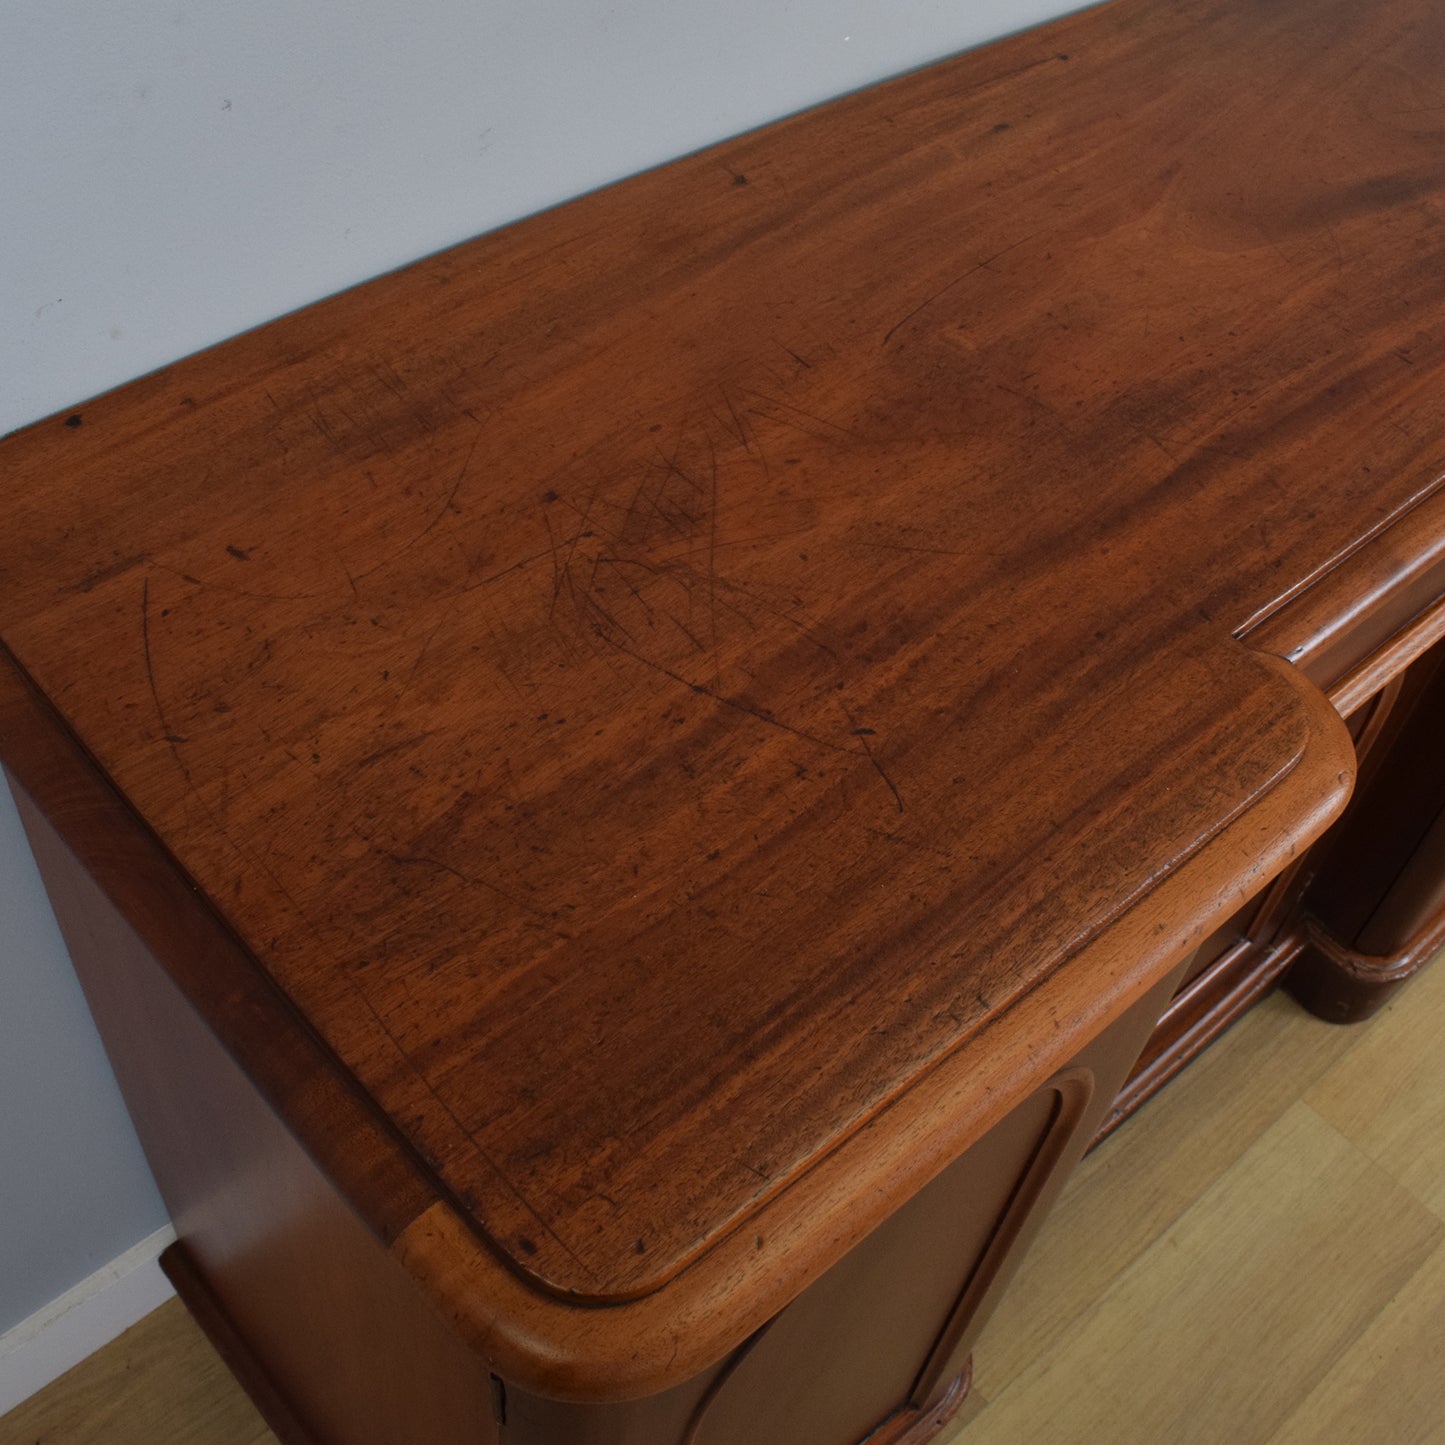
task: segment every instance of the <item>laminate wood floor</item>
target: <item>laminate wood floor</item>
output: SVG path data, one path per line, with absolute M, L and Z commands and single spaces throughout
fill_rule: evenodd
M 1445 1048 L 1445 961 L 1440 962 L 1368 1025 L 1342 1029 L 1315 1021 L 1281 996 L 1267 1000 L 1082 1165 L 975 1354 L 975 1391 L 943 1445 L 1223 1445 L 1445 1445 Z M 276 1445 L 271 1435 L 175 1300 L 0 1421 L 0 1445 Z

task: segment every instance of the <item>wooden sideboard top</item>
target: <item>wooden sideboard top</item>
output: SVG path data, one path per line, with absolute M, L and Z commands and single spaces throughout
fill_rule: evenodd
M 334 297 L 11 436 L 0 447 L 0 637 L 24 674 L 286 999 L 297 1041 L 356 1082 L 428 1207 L 401 1210 L 375 1173 L 358 1202 L 492 1346 L 558 1362 L 556 1301 L 658 1298 L 652 1370 L 683 1315 L 758 1321 L 1105 1018 L 1116 1014 L 1229 903 L 1323 827 L 1348 789 L 1348 750 L 1322 692 L 1437 596 L 1445 442 L 1445 7 L 1421 0 L 1119 0 L 711 148 Z M 46 791 L 28 756 L 13 707 L 0 744 L 22 783 Z M 275 1045 L 239 1014 L 218 1024 L 240 1056 Z M 491 1304 L 462 1298 L 500 1256 Z

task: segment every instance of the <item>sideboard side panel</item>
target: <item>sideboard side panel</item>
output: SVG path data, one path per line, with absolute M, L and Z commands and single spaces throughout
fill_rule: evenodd
M 18 784 L 14 784 L 17 803 L 75 966 L 190 1264 L 283 1407 L 266 1409 L 265 1390 L 252 1392 L 287 1445 L 392 1445 L 407 1440 L 433 1445 L 493 1445 L 499 1439 L 488 1370 L 457 1339 L 282 1123 Z

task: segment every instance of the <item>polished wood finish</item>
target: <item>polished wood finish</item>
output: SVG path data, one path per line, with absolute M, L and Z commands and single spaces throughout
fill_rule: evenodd
M 952 1422 L 967 1398 L 972 1382 L 972 1359 L 951 1383 L 942 1398 L 928 1409 L 906 1408 L 879 1425 L 867 1438 L 867 1445 L 919 1445 L 931 1439 Z
M 617 1402 L 682 1388 L 722 1361 L 1151 995 L 1212 930 L 1294 863 L 1345 805 L 1356 758 L 1342 719 L 1441 636 L 1445 276 L 1437 92 L 1445 77 L 1445 14 L 1420 0 L 1119 0 L 715 147 L 333 298 L 6 439 L 0 518 L 0 756 L 206 1028 L 422 1302 L 515 1396 Z
M 1183 1405 L 1195 1437 L 1251 1445 L 1320 1445 L 1325 1442 L 1432 1440 L 1445 1413 L 1445 1249 L 1439 1244 L 1421 1263 L 1406 1195 L 1445 1218 L 1445 1056 L 1437 1045 L 1445 1020 L 1445 970 L 1436 969 L 1372 1022 L 1344 1030 L 1319 1022 L 1279 995 L 1270 999 L 1076 1172 L 975 1354 L 978 1380 L 939 1445 L 996 1445 L 1012 1439 L 1009 1416 L 1033 1409 L 1050 1418 L 1050 1440 L 1091 1439 L 1078 1406 L 1098 1393 L 1102 1370 L 1126 1382 L 1110 1401 L 1103 1439 L 1153 1440 L 1161 1411 Z M 242 1445 L 269 1436 L 175 1301 L 0 1422 L 2 1445 Z M 1300 1166 L 1317 1187 L 1329 1187 L 1339 1214 L 1326 1269 L 1312 1240 L 1293 1230 L 1245 1230 L 1277 1250 L 1270 1301 L 1274 1319 L 1307 1322 L 1259 1349 L 1234 1325 L 1220 1332 L 1212 1295 L 1230 1290 L 1241 1215 L 1277 1218 L 1291 1206 L 1278 1195 L 1298 1171 L 1259 1172 L 1255 1160 L 1282 1145 L 1277 1124 L 1302 1101 L 1347 1139 L 1361 1158 L 1383 1161 L 1391 1182 L 1375 1167 L 1341 1179 L 1336 1132 L 1291 1130 L 1291 1142 L 1308 1150 Z M 1212 1285 L 1196 1315 L 1180 1309 L 1166 1265 L 1188 1219 L 1199 1272 Z M 1312 1321 L 1337 1317 L 1343 1308 L 1355 1339 L 1342 1355 L 1334 1356 Z M 1103 1316 L 1090 1353 L 1059 1361 L 1060 1348 L 1089 1316 Z M 1381 1221 L 1408 1225 L 1380 1267 Z M 1206 1351 L 1216 1370 L 1199 1368 Z
M 1445 971 L 1434 968 L 1370 1022 L 1346 1029 L 1323 1023 L 1280 994 L 1270 998 L 1080 1166 L 976 1353 L 978 1415 L 956 1436 L 956 1445 L 988 1445 L 1039 1438 L 1066 1445 L 1105 1440 L 1213 1440 L 1255 1445 L 1340 1445 L 1355 1441 L 1434 1441 L 1445 1416 L 1445 1375 L 1437 1321 L 1445 1304 L 1445 1172 L 1445 1058 L 1437 1044 L 1445 1017 Z
M 1315 851 L 1319 857 L 1305 896 L 1300 958 L 1288 977 L 1292 993 L 1320 1016 L 1336 1022 L 1356 1022 L 1374 1013 L 1445 945 L 1445 689 L 1445 644 L 1437 644 L 1408 669 L 1397 699 L 1381 729 L 1379 746 L 1366 757 L 1350 807 Z
M 1389 681 L 1346 716 L 1360 771 L 1359 784 L 1344 813 L 1319 844 L 1295 860 L 1267 888 L 1201 944 L 1100 1131 L 1100 1140 L 1112 1132 L 1284 978 L 1295 996 L 1321 1016 L 1336 1022 L 1358 1021 L 1376 1009 L 1445 944 L 1445 856 L 1433 834 L 1420 835 L 1436 798 L 1445 803 L 1437 765 L 1421 766 L 1420 752 L 1445 733 L 1445 694 L 1441 687 L 1445 642 L 1419 656 L 1418 622 L 1387 639 L 1365 666 L 1352 669 L 1345 686 L 1376 670 Z M 1389 958 L 1367 958 L 1340 939 L 1353 937 L 1357 943 L 1387 935 Z M 1311 912 L 1312 906 L 1335 920 L 1329 927 Z M 1348 926 L 1342 908 L 1358 916 Z M 1394 799 L 1393 808 L 1382 808 L 1381 798 Z
M 1054 1350 L 995 1398 L 961 1438 L 985 1445 L 1033 1439 L 1075 1445 L 1102 1440 L 1266 1442 L 1336 1366 L 1354 1366 L 1361 1335 L 1372 1320 L 1388 1314 L 1394 1297 L 1426 1264 L 1445 1238 L 1441 1221 L 1310 1109 L 1298 1104 L 1234 1165 L 1228 1178 L 1164 1231 L 1158 1242 Z M 1380 1438 L 1368 1429 L 1361 1434 L 1317 1435 L 1319 1445 Z M 1072 1386 L 1067 1392 L 1044 1385 L 1045 1373 Z M 1168 1391 L 1152 1387 L 1156 1373 L 1171 1380 Z M 988 1369 L 980 1351 L 980 1378 Z M 1431 1368 L 1416 1358 L 1417 1373 Z
M 218 1300 L 207 1280 L 192 1262 L 186 1247 L 176 1242 L 163 1253 L 159 1262 L 168 1280 L 214 1350 L 224 1362 L 282 1445 L 316 1445 L 316 1439 L 295 1415 L 288 1400 L 279 1392 L 269 1372 L 257 1359 L 251 1344 L 237 1329 L 226 1307 Z
M 284 1070 L 259 1072 L 257 1100 L 242 1103 L 229 1067 L 208 1083 L 232 1104 L 200 1114 L 198 1126 L 174 1134 L 178 1119 L 204 1105 L 206 1096 L 186 1084 L 187 1111 L 176 1108 L 171 1070 L 161 1056 L 182 1042 L 188 1052 L 215 1053 L 173 1000 L 156 1028 L 157 1008 L 137 1001 L 138 983 L 161 973 L 144 965 L 149 948 L 163 949 L 173 978 L 216 1019 L 231 1025 L 253 1019 L 257 1043 L 302 1045 L 307 1039 L 274 1014 L 271 992 L 232 972 L 225 936 L 204 930 L 205 908 L 160 865 L 144 866 L 148 837 L 111 789 L 75 756 L 36 695 L 0 671 L 0 737 L 25 786 L 15 785 L 74 957 L 96 964 L 90 994 L 172 1209 L 198 1211 L 205 1228 L 225 1234 L 237 1225 L 281 1254 L 278 1267 L 260 1273 L 261 1291 L 278 1289 L 282 1331 L 295 1326 L 282 1283 L 330 1232 L 319 1228 L 294 1241 L 289 1199 L 299 1188 L 339 1224 L 322 1179 L 270 1128 L 273 1162 L 265 1171 L 245 1168 L 255 1133 L 226 1123 L 236 1103 L 258 1122 L 263 1099 L 293 1128 L 327 1128 L 320 1159 L 330 1177 L 354 1182 L 350 1202 L 365 1198 L 390 1161 L 373 1162 L 386 1136 L 363 1129 L 352 1099 L 330 1087 L 319 1069 L 309 1090 Z M 549 1394 L 571 1393 L 557 1385 L 586 1367 L 608 1392 L 620 1395 L 670 1342 L 672 1359 L 702 1369 L 719 1358 L 713 1341 L 727 1328 L 740 1340 L 767 1321 L 750 1314 L 751 1294 L 731 1288 L 738 1259 L 724 1251 L 695 1271 L 696 1313 L 679 1322 L 670 1299 L 639 1303 L 621 1311 L 549 1309 L 456 1240 L 444 1209 L 433 1207 L 391 1249 L 466 1338 L 476 1340 L 499 1316 L 550 1329 L 567 1344 L 570 1375 L 554 1370 Z M 1066 1065 L 1071 1035 L 1057 1027 L 1059 1003 L 1046 987 L 1025 999 L 995 1027 L 999 1061 L 982 1050 L 965 1052 L 958 1069 L 940 1069 L 891 1111 L 890 1167 L 910 1196 L 1004 1115 L 1013 1053 L 1030 1047 L 1036 1059 Z M 1159 931 L 1123 918 L 1107 952 L 1084 949 L 1072 967 L 1113 973 L 1119 992 L 1079 1000 L 1077 1022 L 1084 1036 L 1106 1029 L 1120 993 L 1161 957 Z M 835 1258 L 858 1241 L 842 1231 L 859 1216 L 850 1151 L 840 1150 L 793 1189 L 794 1216 L 805 1231 L 829 1215 L 839 1222 Z M 1297 773 L 1263 802 L 1251 832 L 1232 840 L 1234 866 L 1244 875 L 1278 866 L 1287 823 L 1317 803 Z M 1165 880 L 1160 891 L 1182 908 L 1202 887 L 1196 858 Z M 481 1353 L 513 1379 L 529 1379 L 505 1352 L 513 1335 L 493 1327 L 489 1338 L 501 1346 Z M 128 922 L 95 927 L 108 911 L 86 874 L 126 900 Z M 773 1285 L 789 1297 L 803 1287 L 777 1267 Z M 742 1244 L 745 1262 L 766 1254 L 758 1236 Z M 1320 749 L 1336 744 L 1339 734 L 1327 728 L 1314 740 Z M 952 1121 L 957 1145 L 937 1133 L 939 1119 Z M 345 1275 L 361 1262 L 354 1250 L 336 1266 Z M 254 1270 L 246 1269 L 239 1282 L 254 1293 Z M 277 1189 L 276 1168 L 296 1181 Z M 131 1078 L 125 1056 L 133 1056 L 140 1077 Z M 73 848 L 85 872 L 67 861 Z
M 500 1445 L 489 1370 L 461 1342 L 256 1091 L 22 788 L 15 798 L 76 966 L 180 1239 L 167 1272 L 224 1358 L 229 1359 L 282 1445 L 394 1445 L 413 1439 L 439 1445 Z
M 17 803 L 60 916 L 65 936 L 182 1240 L 167 1254 L 167 1272 L 220 1353 L 234 1368 L 283 1445 L 386 1445 L 415 1438 L 440 1445 L 717 1445 L 860 1441 L 884 1429 L 917 1441 L 956 1414 L 969 1351 L 1030 1237 L 1094 1132 L 1174 984 L 1168 977 L 741 1347 L 697 1376 L 640 1401 L 601 1406 L 541 1398 L 488 1372 L 484 1362 L 465 1351 L 219 1046 L 212 1034 L 26 794 L 17 787 Z

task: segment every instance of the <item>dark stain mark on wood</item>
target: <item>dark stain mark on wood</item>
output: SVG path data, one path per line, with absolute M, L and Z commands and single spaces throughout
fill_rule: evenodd
M 75 595 L 88 593 L 101 584 L 118 576 L 145 562 L 149 555 L 145 553 L 138 553 L 118 560 L 107 566 L 93 570 L 84 577 L 79 582 L 60 589 L 61 595 Z
M 142 603 L 142 632 L 143 656 L 148 684 L 158 719 L 160 723 L 164 740 L 173 747 L 188 741 L 185 736 L 173 732 L 167 721 L 158 690 L 153 665 L 150 641 L 149 610 L 149 578 L 143 580 Z
M 875 753 L 869 739 L 876 735 L 876 729 L 858 726 L 855 719 L 846 706 L 839 704 L 848 720 L 853 736 L 859 738 L 863 751 L 871 764 L 891 793 L 898 811 L 905 812 L 905 806 L 899 790 Z

